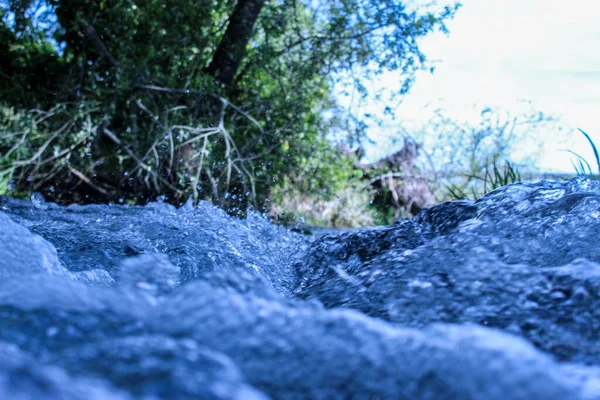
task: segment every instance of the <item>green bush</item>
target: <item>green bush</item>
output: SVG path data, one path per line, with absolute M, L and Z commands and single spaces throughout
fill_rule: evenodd
M 369 194 L 357 187 L 350 186 L 340 190 L 332 196 L 310 195 L 291 188 L 287 190 L 280 188 L 274 190 L 272 201 L 273 203 L 270 208 L 269 215 L 275 220 L 286 225 L 292 225 L 301 221 L 310 226 L 356 228 L 375 225 L 373 211 L 370 207 L 370 198 Z
M 96 134 L 98 119 L 93 108 L 80 105 L 73 107 L 62 105 L 46 111 L 38 110 L 22 111 L 10 107 L 0 106 L 0 152 L 2 156 L 0 160 L 0 194 L 18 195 L 43 190 L 51 194 L 69 190 L 70 182 L 64 179 L 66 175 L 82 174 L 89 162 L 93 140 Z
M 6 117 L 0 128 L 2 159 L 0 181 L 3 192 L 23 196 L 36 189 L 52 200 L 64 202 L 112 202 L 144 203 L 164 195 L 171 204 L 209 199 L 232 213 L 243 213 L 249 207 L 263 209 L 274 188 L 292 184 L 301 194 L 330 195 L 340 190 L 339 183 L 354 174 L 326 140 L 330 132 L 343 132 L 346 140 L 364 140 L 364 126 L 332 99 L 332 89 L 340 78 L 359 67 L 365 74 L 355 84 L 365 94 L 364 81 L 387 69 L 401 72 L 403 94 L 409 89 L 417 70 L 429 67 L 415 40 L 437 30 L 446 31 L 445 22 L 453 16 L 458 6 L 408 11 L 401 0 L 323 2 L 318 9 L 309 1 L 264 2 L 253 19 L 238 13 L 247 0 L 231 1 L 195 0 L 120 0 L 111 2 L 86 0 L 10 1 L 0 2 L 0 104 L 19 118 Z M 225 80 L 218 68 L 234 64 L 234 72 Z M 219 54 L 230 54 L 230 61 L 218 65 Z M 239 16 L 237 28 L 232 28 L 235 15 Z M 233 47 L 235 52 L 218 52 Z

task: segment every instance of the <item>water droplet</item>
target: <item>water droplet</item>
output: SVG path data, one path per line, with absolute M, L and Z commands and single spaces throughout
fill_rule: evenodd
M 33 205 L 35 208 L 43 210 L 47 208 L 46 200 L 42 194 L 38 192 L 34 192 L 31 196 L 31 201 Z

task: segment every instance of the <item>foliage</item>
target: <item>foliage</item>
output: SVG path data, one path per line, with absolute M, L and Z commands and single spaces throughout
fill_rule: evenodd
M 520 180 L 521 176 L 514 162 L 509 161 L 510 157 L 519 152 L 519 146 L 527 147 L 527 140 L 534 137 L 534 133 L 554 122 L 554 118 L 530 108 L 515 116 L 487 107 L 478 113 L 480 118 L 476 123 L 461 122 L 447 116 L 440 110 L 436 111 L 436 117 L 429 126 L 423 128 L 424 147 L 428 149 L 426 162 L 421 165 L 425 175 L 436 183 L 434 190 L 441 201 L 465 198 L 477 199 L 487 192 L 500 186 Z M 530 154 L 528 159 L 521 160 L 520 164 L 532 163 L 537 154 Z
M 317 194 L 308 195 L 294 188 L 283 189 L 277 188 L 273 196 L 274 205 L 270 210 L 270 214 L 275 220 L 290 226 L 301 221 L 310 226 L 357 228 L 375 225 L 374 210 L 369 206 L 370 196 L 366 191 L 355 185 L 349 185 L 340 189 L 332 196 L 325 196 Z
M 267 0 L 263 6 L 232 85 L 219 84 L 207 70 L 238 1 L 228 0 L 0 0 L 0 96 L 4 107 L 20 119 L 2 125 L 2 149 L 5 154 L 16 145 L 1 165 L 5 183 L 10 178 L 16 194 L 38 189 L 53 200 L 90 202 L 121 201 L 143 203 L 164 194 L 176 205 L 188 199 L 211 199 L 234 213 L 251 205 L 262 208 L 274 188 L 292 184 L 300 191 L 330 195 L 338 190 L 333 183 L 352 175 L 346 159 L 331 149 L 324 139 L 330 130 L 347 130 L 350 137 L 360 137 L 362 128 L 349 132 L 351 119 L 330 96 L 338 75 L 363 67 L 367 80 L 385 69 L 403 72 L 403 93 L 407 91 L 417 70 L 428 66 L 416 40 L 437 29 L 445 31 L 445 22 L 455 14 L 456 6 L 433 11 L 408 10 L 401 0 L 355 0 L 331 1 Z M 356 78 L 356 84 L 364 93 L 366 81 Z M 17 140 L 27 131 L 23 143 Z
M 527 139 L 532 137 L 534 132 L 555 121 L 553 117 L 542 113 L 532 108 L 526 109 L 523 113 L 515 115 L 494 108 L 486 107 L 477 112 L 479 119 L 476 123 L 460 121 L 448 116 L 443 110 L 437 110 L 429 125 L 422 129 L 423 146 L 428 149 L 428 163 L 432 173 L 441 175 L 454 176 L 461 174 L 468 174 L 477 175 L 494 160 L 505 159 L 518 151 L 520 147 L 527 145 Z
M 0 194 L 6 194 L 11 187 L 17 188 L 17 194 L 21 191 L 32 192 L 49 183 L 49 191 L 67 190 L 68 182 L 52 180 L 64 170 L 76 175 L 80 173 L 78 169 L 88 164 L 92 141 L 96 127 L 93 119 L 94 109 L 81 106 L 79 108 L 62 106 L 54 108 L 47 112 L 36 110 L 25 112 L 6 107 L 0 107 L 0 183 Z

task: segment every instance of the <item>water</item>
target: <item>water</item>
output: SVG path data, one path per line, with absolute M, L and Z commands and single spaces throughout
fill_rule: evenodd
M 265 399 L 269 398 L 540 399 L 600 399 L 600 191 L 598 183 L 581 178 L 571 181 L 512 185 L 490 193 L 480 201 L 447 203 L 426 211 L 414 220 L 398 221 L 395 225 L 339 234 L 304 236 L 270 224 L 257 213 L 239 221 L 205 202 L 196 209 L 157 203 L 142 207 L 120 206 L 57 206 L 36 195 L 31 202 L 3 198 L 0 203 L 0 399 Z

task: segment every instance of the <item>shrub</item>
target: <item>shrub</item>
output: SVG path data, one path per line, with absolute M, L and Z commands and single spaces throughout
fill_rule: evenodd
M 375 225 L 373 211 L 370 207 L 370 197 L 368 193 L 355 186 L 349 186 L 340 190 L 333 196 L 308 195 L 292 188 L 288 190 L 277 188 L 274 192 L 272 203 L 268 214 L 277 221 L 289 225 L 302 221 L 310 226 L 356 228 Z

